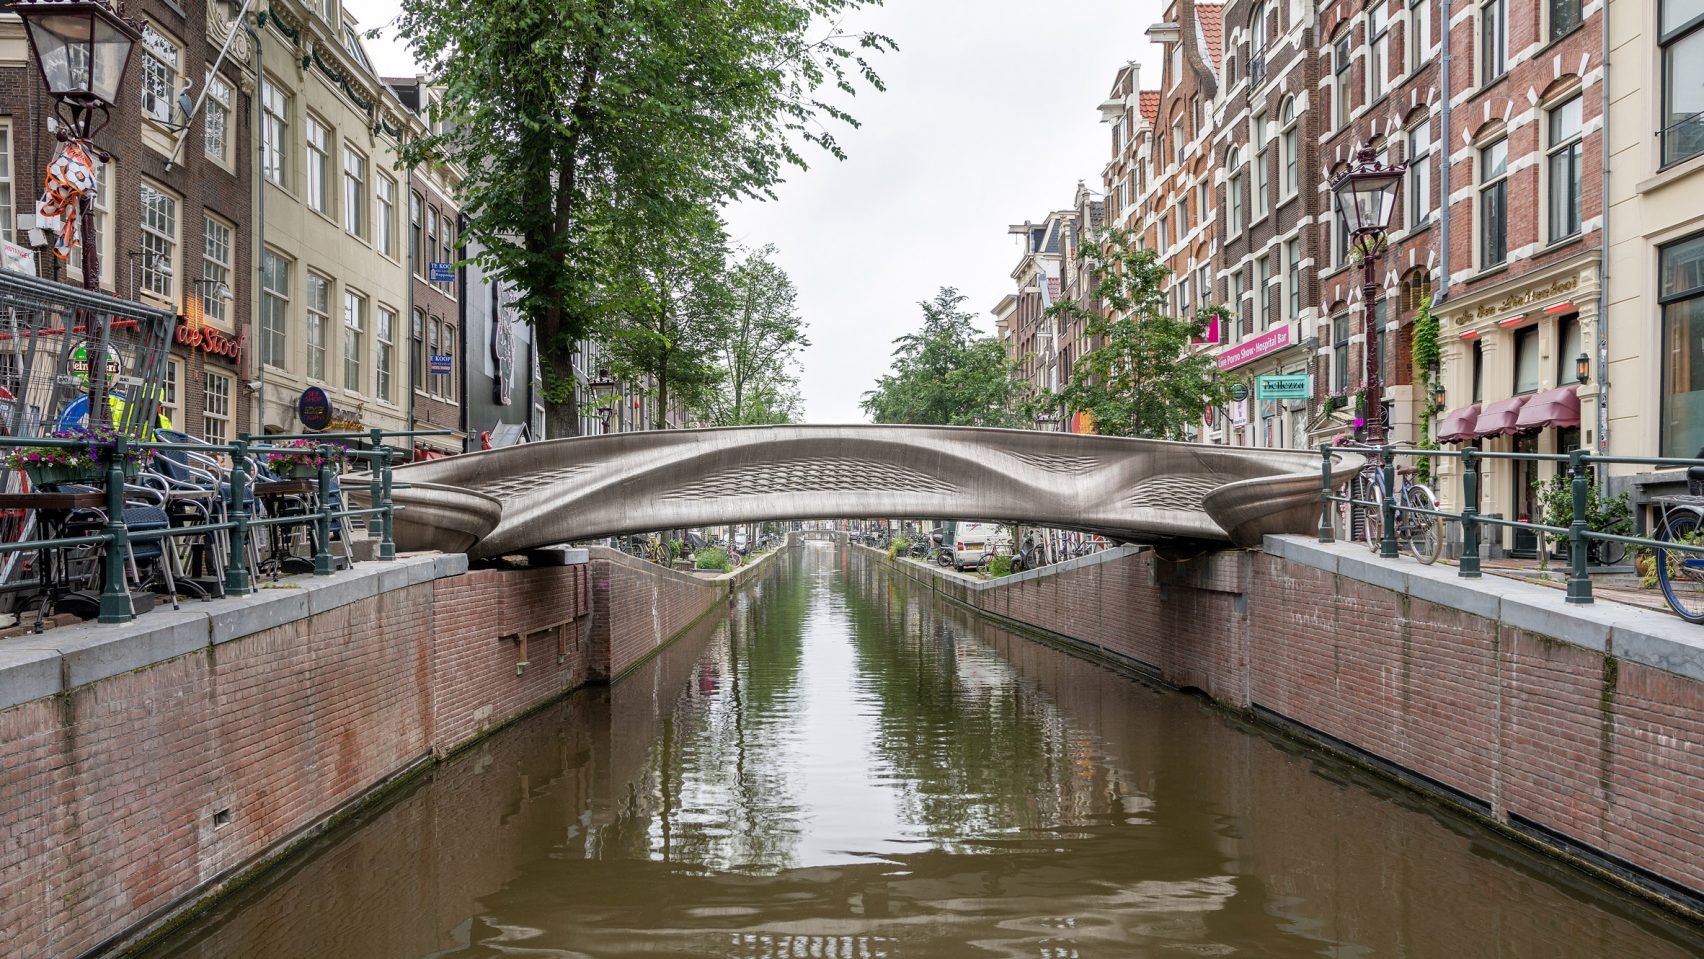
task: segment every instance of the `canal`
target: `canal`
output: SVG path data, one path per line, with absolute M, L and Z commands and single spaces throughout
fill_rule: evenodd
M 467 750 L 246 889 L 150 956 L 276 959 L 288 957 L 1087 957 L 1679 957 L 1699 955 L 1699 940 L 1641 905 L 1377 781 L 1256 730 L 1188 695 L 1150 687 L 979 621 L 841 547 L 808 543 L 734 600 L 727 618 L 704 625 L 609 689 L 583 690 Z

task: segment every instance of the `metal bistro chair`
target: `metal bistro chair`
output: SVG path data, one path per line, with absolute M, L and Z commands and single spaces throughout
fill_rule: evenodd
M 210 455 L 184 450 L 157 450 L 149 471 L 139 477 L 139 483 L 153 488 L 163 500 L 172 529 L 205 527 L 224 522 L 228 517 L 229 482 L 222 464 Z M 181 571 L 183 591 L 197 598 L 216 598 L 223 595 L 224 569 L 229 550 L 229 539 L 225 530 L 208 530 L 201 533 L 173 536 L 170 541 L 177 570 Z M 158 430 L 156 435 L 165 442 L 200 442 L 174 431 Z
M 135 589 L 160 592 L 169 597 L 174 609 L 178 609 L 178 580 L 175 551 L 170 548 L 164 536 L 137 540 L 136 535 L 170 530 L 171 522 L 164 505 L 165 501 L 152 487 L 126 483 L 123 520 L 132 537 L 126 548 L 125 562 L 130 586 Z M 107 510 L 100 507 L 82 507 L 71 511 L 63 526 L 70 537 L 100 534 L 108 524 Z M 78 559 L 84 560 L 84 571 L 72 574 L 74 582 L 80 579 L 91 587 L 97 584 L 101 564 L 94 561 L 110 547 L 104 546 L 85 551 Z M 99 487 L 68 484 L 55 488 L 60 492 L 100 492 Z

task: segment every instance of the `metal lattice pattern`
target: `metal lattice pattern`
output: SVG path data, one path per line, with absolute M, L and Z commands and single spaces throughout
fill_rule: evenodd
M 959 487 L 895 463 L 844 457 L 815 457 L 782 460 L 756 467 L 722 470 L 659 495 L 662 500 L 699 500 L 795 493 L 886 491 L 907 494 L 949 495 L 957 492 Z
M 581 465 L 528 474 L 496 482 L 484 487 L 479 491 L 498 499 L 506 499 L 552 486 L 570 480 L 587 472 L 591 467 Z
M 1099 468 L 1102 464 L 1097 457 L 1078 455 L 1020 452 L 1012 452 L 1013 456 L 1028 465 L 1049 472 L 1065 474 L 1082 473 Z
M 1209 473 L 1205 474 L 1176 474 L 1156 477 L 1142 481 L 1128 491 L 1122 501 L 1124 506 L 1136 508 L 1187 510 L 1202 510 L 1204 497 L 1209 493 L 1236 478 L 1224 474 Z

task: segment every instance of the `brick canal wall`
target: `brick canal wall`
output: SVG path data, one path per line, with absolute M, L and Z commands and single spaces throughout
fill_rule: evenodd
M 594 550 L 587 564 L 468 573 L 464 556 L 427 556 L 361 566 L 325 579 L 298 578 L 248 597 L 161 610 L 123 627 L 80 626 L 0 644 L 0 954 L 33 957 L 77 956 L 132 941 L 300 844 L 395 780 L 577 687 L 628 671 L 707 613 L 724 606 L 731 589 L 757 571 L 708 580 L 667 570 L 608 551 Z
M 957 602 L 1062 638 L 1079 649 L 1189 688 L 1381 769 L 1589 868 L 1698 915 L 1704 894 L 1704 631 L 1662 614 L 1612 603 L 1569 609 L 1558 590 L 1506 579 L 1461 580 L 1454 568 L 1379 561 L 1361 547 L 1270 537 L 1265 552 L 1227 552 L 1175 564 L 1129 547 L 985 584 L 917 563 L 882 561 Z

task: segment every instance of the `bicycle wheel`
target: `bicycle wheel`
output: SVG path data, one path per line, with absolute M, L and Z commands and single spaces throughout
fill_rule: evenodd
M 1655 568 L 1658 581 L 1666 600 L 1677 615 L 1690 622 L 1704 623 L 1704 553 L 1659 548 L 1655 549 Z M 1659 537 L 1663 541 L 1695 545 L 1704 542 L 1704 530 L 1697 515 L 1685 513 L 1668 518 Z
M 1369 549 L 1376 551 L 1380 550 L 1384 529 L 1383 493 L 1377 485 L 1371 482 L 1362 484 L 1362 492 L 1356 498 L 1368 504 L 1359 507 L 1363 518 L 1362 531 L 1364 540 Z
M 1444 537 L 1444 528 L 1442 518 L 1418 513 L 1409 513 L 1399 520 L 1399 529 L 1404 531 L 1405 546 L 1421 564 L 1430 564 L 1436 561 L 1441 554 Z M 1420 509 L 1437 510 L 1435 495 L 1424 486 L 1414 485 L 1408 492 L 1406 505 Z
M 1627 549 L 1625 543 L 1610 541 L 1596 541 L 1593 545 L 1593 550 L 1598 564 L 1605 566 L 1618 566 L 1625 561 Z

